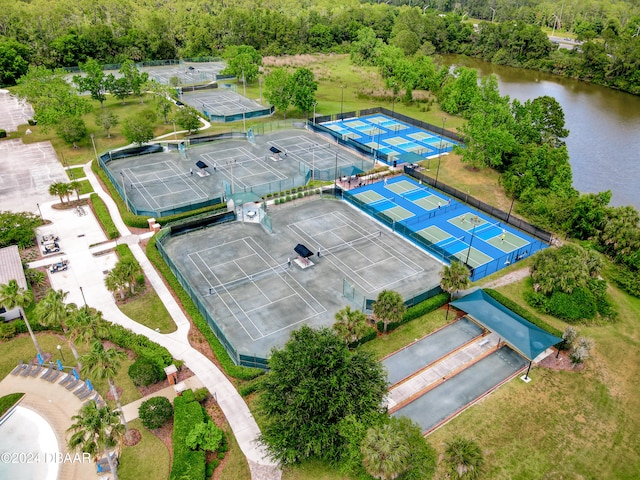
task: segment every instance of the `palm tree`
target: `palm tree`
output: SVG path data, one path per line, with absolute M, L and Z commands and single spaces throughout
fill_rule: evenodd
M 336 321 L 332 327 L 334 331 L 339 337 L 343 338 L 346 344 L 353 344 L 359 340 L 371 330 L 371 328 L 367 323 L 367 319 L 365 314 L 358 310 L 351 310 L 350 306 L 347 306 L 335 314 Z
M 63 187 L 64 183 L 60 182 L 52 183 L 49 187 L 49 191 L 50 195 L 59 197 L 61 203 L 64 203 L 63 197 L 65 193 L 64 194 L 64 189 Z
M 126 359 L 126 354 L 114 348 L 105 349 L 100 340 L 95 340 L 92 345 L 90 351 L 79 358 L 82 364 L 81 373 L 84 375 L 89 375 L 93 378 L 98 379 L 107 379 L 112 393 L 119 409 L 122 412 L 119 398 L 116 387 L 113 381 L 113 377 L 117 374 L 122 360 Z M 127 428 L 126 420 L 122 414 L 122 422 Z
M 403 430 L 392 420 L 388 423 L 375 426 L 368 429 L 364 438 L 361 444 L 362 464 L 366 471 L 375 478 L 383 480 L 391 480 L 396 478 L 410 467 L 411 457 L 411 449 Z
M 78 180 L 73 180 L 68 184 L 70 192 L 74 192 L 76 194 L 78 202 L 80 200 L 79 196 L 82 185 L 81 182 L 77 181 Z
M 382 290 L 373 305 L 373 313 L 376 319 L 382 321 L 384 326 L 383 333 L 387 332 L 388 323 L 399 322 L 403 317 L 406 311 L 406 307 L 402 297 L 399 293 L 391 290 Z
M 68 442 L 68 447 L 73 450 L 78 450 L 93 455 L 96 461 L 102 452 L 106 457 L 114 479 L 118 479 L 116 467 L 110 455 L 110 449 L 115 446 L 119 450 L 122 439 L 125 433 L 125 427 L 120 421 L 120 415 L 107 406 L 99 407 L 95 401 L 91 401 L 80 409 L 79 413 L 71 418 L 76 422 L 71 425 L 67 431 L 72 434 Z
M 450 266 L 445 266 L 442 274 L 441 287 L 444 291 L 448 292 L 452 299 L 461 290 L 465 289 L 469 284 L 469 271 L 463 263 L 458 261 L 452 261 Z
M 7 284 L 0 284 L 0 304 L 8 310 L 15 308 L 19 308 L 21 318 L 23 319 L 38 353 L 42 356 L 42 351 L 34 334 L 23 309 L 33 301 L 33 293 L 29 290 L 20 287 L 15 279 L 11 279 Z
M 67 321 L 77 313 L 77 307 L 74 303 L 66 304 L 65 300 L 69 292 L 65 292 L 58 290 L 49 289 L 41 301 L 37 304 L 34 312 L 42 325 L 49 326 L 60 326 L 68 339 L 68 330 Z M 68 342 L 74 356 L 78 360 L 79 356 L 74 344 L 69 338 Z
M 119 293 L 121 298 L 124 299 L 125 295 L 125 290 L 127 286 L 127 281 L 123 278 L 122 273 L 123 272 L 116 267 L 109 272 L 105 278 L 105 285 L 108 290 L 114 294 Z
M 69 336 L 72 341 L 81 340 L 85 345 L 89 345 L 94 340 L 106 337 L 108 334 L 108 325 L 102 316 L 102 312 L 85 306 L 74 313 L 67 321 L 67 326 L 69 330 Z
M 444 459 L 448 473 L 452 478 L 462 480 L 475 480 L 481 477 L 484 465 L 484 456 L 479 446 L 475 441 L 465 439 L 457 436 L 452 442 L 445 443 L 445 450 Z

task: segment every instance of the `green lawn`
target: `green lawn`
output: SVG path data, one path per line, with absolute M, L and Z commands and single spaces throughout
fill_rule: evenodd
M 123 305 L 118 305 L 121 311 L 130 318 L 141 324 L 153 329 L 159 329 L 160 333 L 171 333 L 176 331 L 177 327 L 165 307 L 160 298 L 153 288 L 148 287 L 144 294 L 141 295 Z
M 22 397 L 25 393 L 14 393 L 1 397 L 0 398 L 0 417 L 18 402 Z
M 25 334 L 8 341 L 0 342 L 0 378 L 5 378 L 21 360 L 26 362 L 32 360 L 37 353 L 29 335 Z M 53 353 L 53 360 L 61 358 L 56 345 L 61 345 L 62 349 L 61 353 L 64 358 L 64 366 L 70 366 L 75 365 L 75 360 L 66 340 L 63 336 L 49 333 L 38 333 L 36 336 L 43 352 Z M 122 389 L 121 402 L 125 404 L 140 398 L 140 394 L 128 375 L 128 369 L 132 361 L 127 359 L 121 363 L 120 370 L 114 380 L 115 384 Z M 92 380 L 93 385 L 105 399 L 109 389 L 107 380 Z M 87 351 L 88 347 L 80 343 L 77 347 L 80 356 Z M 109 402 L 114 407 L 116 402 Z
M 118 470 L 118 477 L 122 480 L 138 480 L 142 479 L 153 480 L 165 480 L 169 478 L 170 466 L 169 452 L 164 444 L 151 432 L 143 426 L 141 420 L 137 419 L 129 423 L 130 428 L 134 428 L 139 430 L 142 436 L 141 440 L 137 445 L 123 448 L 120 458 L 120 464 Z
M 70 168 L 66 170 L 66 172 L 70 180 L 72 180 L 86 177 L 83 167 L 73 167 L 75 168 Z
M 218 472 L 220 480 L 235 480 L 250 479 L 251 475 L 248 463 L 236 440 L 232 430 L 228 426 L 225 430 L 225 434 L 229 445 L 229 450 L 226 454 L 226 462 L 223 469 L 221 466 L 215 471 Z
M 95 192 L 89 180 L 80 180 L 80 189 L 79 194 L 82 195 Z

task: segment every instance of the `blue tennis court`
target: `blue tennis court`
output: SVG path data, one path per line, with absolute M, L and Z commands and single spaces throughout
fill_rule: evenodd
M 324 123 L 322 125 L 340 135 L 344 138 L 348 138 L 367 146 L 383 154 L 389 162 L 406 153 L 414 153 L 426 158 L 451 151 L 457 143 L 451 139 L 380 114 L 373 115 Z
M 471 280 L 475 281 L 502 269 L 547 247 L 545 243 L 493 218 L 416 181 L 404 174 L 397 177 L 344 192 L 344 198 L 446 263 L 457 260 L 467 265 L 471 272 Z

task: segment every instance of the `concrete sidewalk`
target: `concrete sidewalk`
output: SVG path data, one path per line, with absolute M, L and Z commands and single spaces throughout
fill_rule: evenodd
M 126 317 L 118 308 L 111 293 L 105 287 L 104 278 L 117 261 L 115 253 L 109 252 L 116 242 L 109 242 L 93 215 L 77 216 L 74 210 L 55 210 L 50 207 L 54 202 L 41 206 L 44 218 L 53 222 L 42 229 L 48 232 L 54 232 L 59 236 L 63 257 L 69 260 L 69 270 L 50 275 L 52 288 L 68 291 L 67 301 L 82 305 L 86 304 L 103 312 L 104 318 L 145 336 L 168 349 L 175 358 L 181 359 L 216 398 L 249 464 L 254 480 L 280 480 L 281 471 L 277 464 L 267 457 L 265 448 L 257 442 L 260 431 L 245 402 L 225 375 L 207 358 L 189 345 L 188 336 L 190 323 L 139 245 L 140 237 L 131 233 L 122 220 L 113 199 L 105 192 L 91 169 L 91 164 L 86 164 L 84 170 L 87 178 L 106 205 L 122 237 L 117 242 L 127 244 L 175 322 L 177 330 L 170 334 L 162 335 Z M 48 258 L 47 262 L 53 263 L 52 258 Z

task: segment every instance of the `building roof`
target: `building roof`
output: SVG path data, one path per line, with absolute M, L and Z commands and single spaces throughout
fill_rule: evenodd
M 548 348 L 562 341 L 562 339 L 551 334 L 521 317 L 498 302 L 482 290 L 476 291 L 458 300 L 450 303 L 451 305 L 467 313 L 471 318 L 499 335 L 506 342 L 527 359 L 532 360 Z
M 18 284 L 21 288 L 27 289 L 28 287 L 24 273 L 18 247 L 14 245 L 0 249 L 0 284 L 6 284 L 11 280 L 16 280 Z

